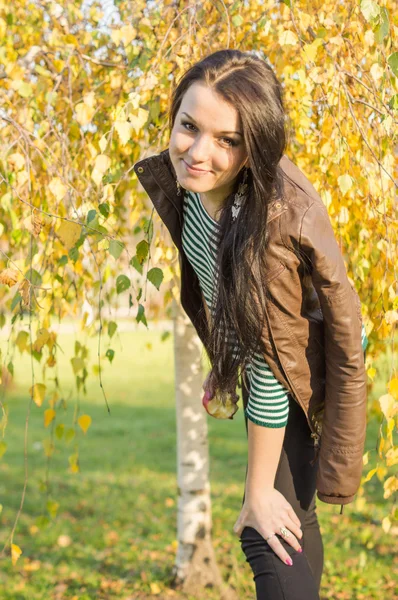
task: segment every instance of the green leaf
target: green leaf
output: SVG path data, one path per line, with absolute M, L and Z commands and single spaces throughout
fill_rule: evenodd
M 111 339 L 117 329 L 117 323 L 116 323 L 112 321 L 108 323 L 108 334 Z
M 94 220 L 97 214 L 95 209 L 93 209 L 89 211 L 87 215 L 87 224 Z
M 398 76 L 398 52 L 395 52 L 389 56 L 387 61 L 393 73 L 397 78 Z
M 109 246 L 109 251 L 112 256 L 117 260 L 122 252 L 124 248 L 124 244 L 121 242 L 115 240 L 111 240 Z
M 161 340 L 162 342 L 169 338 L 171 334 L 170 331 L 164 331 L 161 336 Z
M 58 262 L 60 266 L 64 266 L 68 261 L 68 256 L 66 255 L 62 255 L 58 260 Z
M 141 299 L 142 295 L 142 289 L 140 286 L 139 291 L 137 295 L 136 300 L 138 303 L 140 299 Z
M 100 214 L 106 218 L 109 216 L 110 212 L 110 208 L 108 203 L 101 203 L 98 207 Z
M 390 100 L 388 104 L 389 107 L 393 110 L 398 110 L 398 94 L 395 94 Z
M 106 353 L 106 357 L 108 358 L 110 363 L 112 363 L 114 356 L 115 352 L 111 349 L 108 349 Z
M 27 271 L 26 270 L 25 277 L 33 284 L 31 285 L 36 285 L 40 286 L 42 283 L 42 277 L 38 271 L 32 268 Z
M 148 238 L 148 242 L 150 245 L 153 237 L 153 223 L 152 219 L 149 219 L 149 220 L 145 218 L 145 224 L 143 229 Z
M 12 301 L 11 306 L 11 311 L 15 310 L 14 309 L 22 299 L 21 295 L 17 292 Z
M 123 292 L 129 288 L 131 284 L 130 280 L 127 276 L 122 274 L 118 276 L 116 282 L 116 286 L 117 294 L 119 294 Z
M 163 280 L 163 273 L 161 269 L 159 268 L 154 268 L 150 269 L 147 276 L 149 281 L 159 290 L 159 288 Z
M 136 255 L 130 261 L 130 265 L 134 267 L 142 276 L 143 273 L 143 269 Z
M 146 259 L 148 255 L 149 251 L 149 245 L 147 241 L 143 240 L 137 244 L 136 249 L 136 255 L 139 262 L 142 265 Z
M 74 263 L 78 260 L 79 256 L 79 252 L 77 248 L 75 247 L 73 247 L 68 253 L 68 254 L 70 258 Z
M 141 322 L 147 327 L 147 321 L 145 315 L 145 310 L 143 305 L 139 304 L 136 320 L 138 323 Z
M 388 36 L 389 30 L 389 16 L 388 12 L 386 8 L 382 7 L 380 13 L 379 23 L 375 30 L 375 39 L 377 43 L 382 43 L 383 39 Z

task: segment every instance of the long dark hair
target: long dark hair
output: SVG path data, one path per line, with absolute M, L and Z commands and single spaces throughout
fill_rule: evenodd
M 217 288 L 212 313 L 212 322 L 205 346 L 212 366 L 212 383 L 224 403 L 228 391 L 235 390 L 238 377 L 247 362 L 264 347 L 261 338 L 265 318 L 263 301 L 265 290 L 263 278 L 266 259 L 267 235 L 266 227 L 269 202 L 283 193 L 283 177 L 279 164 L 286 147 L 285 115 L 282 97 L 282 87 L 270 66 L 262 59 L 255 55 L 232 49 L 226 49 L 212 53 L 189 68 L 179 81 L 172 95 L 169 119 L 169 127 L 171 132 L 184 95 L 192 84 L 199 81 L 204 83 L 238 111 L 242 122 L 244 140 L 250 167 L 247 174 L 248 194 L 234 223 L 231 218 L 231 207 L 243 174 L 239 173 L 233 192 L 226 198 L 220 213 L 219 224 L 219 244 L 216 258 Z M 231 331 L 236 333 L 237 349 L 225 341 Z

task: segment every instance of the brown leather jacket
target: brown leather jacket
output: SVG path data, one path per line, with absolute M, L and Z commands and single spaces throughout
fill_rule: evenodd
M 291 180 L 286 179 L 284 196 L 270 203 L 267 226 L 269 238 L 267 268 L 264 274 L 269 292 L 265 307 L 267 320 L 263 335 L 266 351 L 264 356 L 277 380 L 283 384 L 305 412 L 315 445 L 318 464 L 316 485 L 318 498 L 323 502 L 342 505 L 352 502 L 360 484 L 366 433 L 367 386 L 361 338 L 362 317 L 359 297 L 348 280 L 345 265 L 332 228 L 326 208 L 313 185 L 285 154 L 280 162 L 281 169 Z M 177 190 L 175 173 L 167 150 L 138 162 L 133 166 L 138 178 L 168 230 L 178 250 L 181 270 L 181 303 L 204 344 L 207 320 L 198 279 L 182 248 L 183 197 Z

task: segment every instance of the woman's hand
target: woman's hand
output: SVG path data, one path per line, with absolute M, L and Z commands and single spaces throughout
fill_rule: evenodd
M 280 527 L 284 527 L 289 530 L 290 536 L 288 537 L 282 536 L 294 549 L 300 552 L 301 548 L 297 538 L 302 539 L 301 523 L 290 504 L 280 492 L 274 488 L 268 488 L 256 494 L 245 496 L 245 500 L 238 518 L 234 526 L 233 531 L 240 537 L 245 526 L 253 528 L 265 539 L 272 534 L 276 533 L 281 536 Z M 276 535 L 266 541 L 279 558 L 285 563 L 290 557 Z
M 214 385 L 212 379 L 212 371 L 210 371 L 203 385 L 205 393 L 202 399 L 202 404 L 209 415 L 218 419 L 233 419 L 233 417 L 239 408 L 237 404 L 239 396 L 236 392 L 236 384 L 235 389 L 231 389 L 225 401 L 224 405 L 218 396 L 215 392 Z

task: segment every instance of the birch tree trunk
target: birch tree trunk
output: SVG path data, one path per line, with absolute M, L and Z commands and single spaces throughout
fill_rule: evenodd
M 236 592 L 224 584 L 216 562 L 211 536 L 212 525 L 209 471 L 209 459 L 207 415 L 201 401 L 203 393 L 202 386 L 205 377 L 201 369 L 202 344 L 193 326 L 181 307 L 174 303 L 174 346 L 177 434 L 177 465 L 178 499 L 177 533 L 178 547 L 173 573 L 172 587 L 178 587 L 182 592 L 194 594 L 197 599 L 208 597 L 209 589 L 218 589 L 220 598 L 227 600 L 237 600 Z

